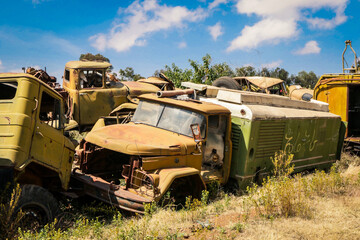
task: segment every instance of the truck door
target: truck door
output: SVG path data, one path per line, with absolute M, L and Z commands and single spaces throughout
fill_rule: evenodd
M 86 125 L 92 125 L 98 120 L 100 116 L 106 116 L 116 107 L 122 103 L 126 102 L 127 91 L 125 86 L 113 88 L 106 86 L 105 81 L 105 69 L 96 70 L 92 69 L 90 70 L 80 70 L 79 73 L 79 99 L 79 105 L 80 119 L 79 124 L 83 126 Z
M 60 168 L 63 156 L 64 137 L 61 127 L 62 129 L 63 124 L 60 117 L 62 113 L 61 108 L 61 97 L 52 92 L 48 89 L 42 86 L 41 86 L 40 90 L 39 99 L 39 103 L 38 108 L 36 114 L 36 121 L 32 140 L 33 139 L 30 152 L 30 156 L 35 160 L 57 171 Z
M 205 181 L 220 180 L 220 182 L 226 181 L 227 176 L 224 172 L 223 168 L 228 165 L 228 150 L 229 152 L 228 132 L 226 131 L 228 123 L 228 116 L 224 115 L 210 115 L 208 118 L 208 129 L 206 138 L 206 142 L 204 148 L 202 170 L 202 175 Z

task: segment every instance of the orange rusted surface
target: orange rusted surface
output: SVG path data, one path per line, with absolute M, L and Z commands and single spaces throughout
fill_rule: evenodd
M 283 82 L 283 80 L 277 78 L 263 77 L 253 76 L 255 77 L 236 77 L 233 79 L 245 79 L 249 81 L 251 83 L 263 89 L 265 89 L 275 85 Z
M 156 92 L 159 91 L 159 88 L 151 84 L 141 82 L 131 81 L 124 81 L 123 84 L 128 87 L 130 94 L 130 96 L 138 96 L 138 95 L 152 92 Z
M 131 155 L 162 155 L 160 156 L 169 155 L 182 155 L 189 154 L 196 151 L 196 145 L 193 139 L 190 137 L 185 136 L 165 130 L 141 124 L 129 123 L 130 124 L 108 126 L 91 131 L 86 137 L 85 140 L 89 142 L 95 143 L 100 146 L 111 150 Z
M 158 91 L 157 94 L 158 97 L 171 97 L 179 95 L 191 95 L 195 94 L 195 90 L 191 89 L 188 89 L 184 90 L 180 90 L 164 91 Z

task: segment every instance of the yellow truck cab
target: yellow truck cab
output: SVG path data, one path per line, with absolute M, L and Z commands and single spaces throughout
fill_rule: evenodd
M 43 82 L 29 74 L 2 73 L 0 76 L 0 172 L 2 186 L 13 177 L 17 178 L 17 182 L 23 185 L 22 196 L 19 202 L 19 207 L 24 207 L 25 212 L 26 205 L 39 199 L 39 211 L 44 211 L 48 221 L 54 217 L 53 212 L 50 208 L 56 208 L 57 203 L 52 196 L 46 189 L 52 191 L 67 190 L 69 186 L 70 174 L 74 153 L 74 146 L 70 140 L 64 135 L 64 126 L 65 122 L 64 111 L 64 102 L 62 96 Z
M 88 195 L 130 211 L 143 212 L 143 203 L 158 201 L 168 191 L 175 195 L 175 199 L 182 201 L 189 195 L 200 198 L 201 190 L 206 188 L 205 184 L 212 181 L 217 181 L 223 184 L 227 182 L 230 173 L 231 137 L 229 125 L 231 124 L 230 111 L 226 108 L 219 105 L 197 101 L 181 101 L 171 98 L 159 98 L 154 94 L 140 95 L 140 102 L 130 123 L 110 125 L 92 130 L 80 144 L 79 158 L 74 167 L 77 171 L 73 172 L 72 179 L 77 189 L 82 189 L 80 194 Z M 195 124 L 199 124 L 201 143 L 195 141 L 191 128 Z
M 65 66 L 63 81 L 63 87 L 68 96 L 67 98 L 68 108 L 68 117 L 74 120 L 83 128 L 92 126 L 102 116 L 106 116 L 115 108 L 124 103 L 132 101 L 130 99 L 141 94 L 159 91 L 161 89 L 153 84 L 145 82 L 128 82 L 112 81 L 107 77 L 106 72 L 111 66 L 111 64 L 107 62 L 85 61 L 70 61 Z
M 328 103 L 330 112 L 341 116 L 342 121 L 348 122 L 345 137 L 346 147 L 356 152 L 360 152 L 360 98 L 359 94 L 360 90 L 360 68 L 357 56 L 351 45 L 351 41 L 347 40 L 345 43 L 346 45 L 342 55 L 343 63 L 343 73 L 323 74 L 318 81 L 314 89 L 314 99 Z M 351 67 L 345 68 L 345 54 L 348 47 L 351 49 L 354 54 L 354 61 Z

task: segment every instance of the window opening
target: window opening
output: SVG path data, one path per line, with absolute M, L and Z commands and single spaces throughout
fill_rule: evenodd
M 15 97 L 18 85 L 18 83 L 16 82 L 1 82 L 0 85 L 0 100 L 11 99 L 13 99 Z
M 56 129 L 60 129 L 61 128 L 60 115 L 60 100 L 54 98 L 44 91 L 42 94 L 40 110 L 39 117 L 40 122 L 48 125 Z

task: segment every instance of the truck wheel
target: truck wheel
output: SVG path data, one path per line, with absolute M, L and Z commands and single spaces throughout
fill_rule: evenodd
M 17 208 L 15 212 L 17 213 L 21 209 L 24 215 L 21 220 L 21 227 L 25 229 L 32 230 L 36 230 L 53 221 L 56 216 L 60 213 L 60 210 L 58 202 L 50 192 L 43 188 L 39 186 L 35 185 L 23 185 Z
M 230 89 L 241 90 L 241 87 L 239 83 L 235 80 L 230 77 L 228 77 L 224 76 L 226 77 L 221 77 L 215 80 L 212 84 L 213 86 L 225 88 Z
M 201 194 L 202 192 L 205 188 L 202 183 L 196 175 L 185 177 L 175 179 L 172 185 L 169 190 L 170 190 L 171 196 L 175 201 L 175 205 L 185 205 L 186 199 L 189 195 L 190 196 L 194 199 L 195 198 L 199 200 L 201 199 Z

